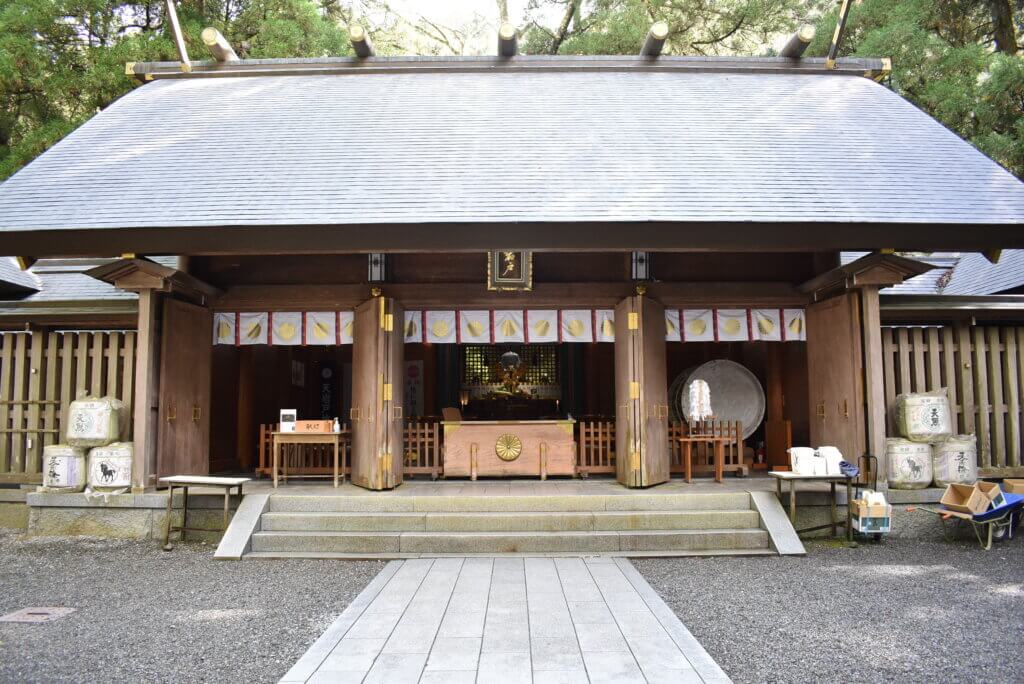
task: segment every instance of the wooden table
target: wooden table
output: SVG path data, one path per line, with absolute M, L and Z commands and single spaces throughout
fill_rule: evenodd
M 573 420 L 524 420 L 520 421 L 442 421 L 444 433 L 444 476 L 468 476 L 474 481 L 478 475 L 491 476 L 516 476 L 537 475 L 543 480 L 549 475 L 575 475 L 576 451 Z
M 727 444 L 733 443 L 737 440 L 730 436 L 702 435 L 690 435 L 677 438 L 681 445 L 685 482 L 692 483 L 692 448 L 694 444 L 700 443 L 711 444 L 713 448 L 715 470 L 714 475 L 715 482 L 723 482 L 724 472 L 725 448 Z
M 229 506 L 231 489 L 237 487 L 237 492 L 240 504 L 242 496 L 242 486 L 245 482 L 249 482 L 252 478 L 238 477 L 223 477 L 178 475 L 160 478 L 159 483 L 168 485 L 167 521 L 165 526 L 164 549 L 170 551 L 173 547 L 169 542 L 170 533 L 174 531 L 180 532 L 180 540 L 184 541 L 185 531 L 212 531 L 204 528 L 191 528 L 187 526 L 188 496 L 190 486 L 198 486 L 222 488 L 224 493 L 223 525 L 221 529 L 226 531 L 228 524 Z M 173 498 L 175 488 L 181 488 L 183 492 L 183 511 L 182 524 L 178 526 L 172 526 Z
M 853 533 L 851 507 L 850 503 L 853 499 L 852 487 L 854 478 L 844 475 L 803 475 L 791 472 L 773 472 L 768 474 L 776 479 L 777 495 L 781 503 L 782 493 L 782 481 L 788 481 L 790 488 L 790 519 L 797 534 L 831 528 L 832 537 L 837 536 L 837 527 L 844 524 L 848 543 L 853 541 Z M 829 482 L 831 498 L 830 523 L 822 525 L 800 529 L 795 529 L 797 504 L 796 500 L 796 482 L 811 481 Z M 845 523 L 836 520 L 837 501 L 836 496 L 836 482 L 845 482 L 847 497 L 847 513 Z
M 272 461 L 273 487 L 278 488 L 278 476 L 281 460 L 281 447 L 285 444 L 333 444 L 334 448 L 333 475 L 327 475 L 326 477 L 333 477 L 333 484 L 336 489 L 339 485 L 339 479 L 344 480 L 340 472 L 340 443 L 343 436 L 339 433 L 311 433 L 289 432 L 272 432 L 272 440 L 273 462 Z M 282 476 L 286 484 L 288 479 L 287 461 L 285 459 Z M 324 475 L 307 475 L 311 477 L 325 477 Z

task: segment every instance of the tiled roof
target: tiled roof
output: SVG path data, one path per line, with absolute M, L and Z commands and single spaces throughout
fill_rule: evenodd
M 828 74 L 549 70 L 540 72 L 444 72 L 166 79 L 154 81 L 127 94 L 0 186 L 0 230 L 201 226 L 268 226 L 593 221 L 902 223 L 997 224 L 1012 232 L 1024 216 L 1024 184 L 900 96 L 867 78 Z
M 901 283 L 880 290 L 880 294 L 925 294 L 932 295 L 941 293 L 943 280 L 948 277 L 949 272 L 956 264 L 960 258 L 959 253 L 934 253 L 922 256 L 906 255 L 916 260 L 933 265 L 935 268 L 923 274 L 908 279 Z M 847 264 L 868 254 L 868 252 L 841 252 L 840 259 L 842 264 Z
M 982 295 L 997 294 L 1012 289 L 1024 287 L 1024 250 L 1004 250 L 997 263 L 993 264 L 982 254 L 972 253 L 964 255 L 953 270 L 947 286 L 942 290 L 942 294 L 953 295 Z
M 30 273 L 21 270 L 13 258 L 7 257 L 0 257 L 0 292 L 24 292 L 38 289 L 39 285 Z
M 101 264 L 109 263 L 112 259 L 44 259 L 36 263 L 24 276 L 31 278 L 36 291 L 6 294 L 0 293 L 0 300 L 23 302 L 27 304 L 64 301 L 68 302 L 110 300 L 132 300 L 138 298 L 135 293 L 120 290 L 111 285 L 88 275 L 84 272 Z M 154 257 L 153 260 L 168 266 L 174 266 L 177 257 Z M 0 262 L 8 262 L 9 258 L 0 258 Z

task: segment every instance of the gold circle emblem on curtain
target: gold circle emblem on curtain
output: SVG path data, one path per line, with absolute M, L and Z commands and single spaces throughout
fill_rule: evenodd
M 503 434 L 497 440 L 495 446 L 495 454 L 504 461 L 514 461 L 522 454 L 522 443 L 519 437 L 512 434 Z

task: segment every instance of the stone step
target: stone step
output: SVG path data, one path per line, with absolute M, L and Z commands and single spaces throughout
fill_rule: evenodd
M 758 528 L 759 515 L 753 510 L 695 510 L 691 511 L 555 512 L 409 513 L 380 512 L 376 513 L 337 512 L 315 513 L 289 512 L 268 513 L 263 515 L 260 525 L 264 531 L 331 531 L 376 532 L 397 531 L 449 532 L 612 531 L 639 530 L 735 529 Z
M 762 529 L 709 529 L 705 530 L 565 532 L 385 532 L 371 533 L 355 532 L 261 531 L 252 536 L 252 552 L 302 552 L 391 554 L 398 553 L 517 553 L 540 552 L 601 553 L 625 551 L 666 551 L 767 549 L 769 545 L 768 534 Z
M 434 496 L 403 495 L 397 492 L 387 493 L 369 493 L 365 495 L 313 496 L 274 494 L 270 497 L 270 512 L 360 512 L 364 513 L 383 512 L 407 513 L 444 512 L 566 512 L 720 510 L 741 510 L 750 508 L 750 495 L 746 492 L 697 493 L 691 494 L 656 494 L 634 493 L 611 495 L 513 495 L 479 496 L 466 495 Z
M 496 554 L 492 553 L 368 553 L 274 551 L 247 552 L 243 558 L 250 560 L 307 559 L 368 560 L 459 557 L 463 558 L 489 558 L 498 555 L 502 557 L 542 557 L 553 558 L 578 557 L 582 554 L 569 552 L 537 552 Z M 776 552 L 770 548 L 749 549 L 685 550 L 661 550 L 604 552 L 603 557 L 652 558 L 683 557 L 760 556 L 778 556 Z

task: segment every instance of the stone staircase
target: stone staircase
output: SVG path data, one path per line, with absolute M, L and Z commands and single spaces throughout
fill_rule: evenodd
M 451 554 L 531 554 L 656 556 L 661 555 L 741 555 L 776 554 L 775 543 L 750 493 L 744 492 L 665 494 L 490 496 L 405 496 L 390 494 L 355 496 L 315 496 L 271 494 L 250 539 L 246 557 L 397 558 Z

